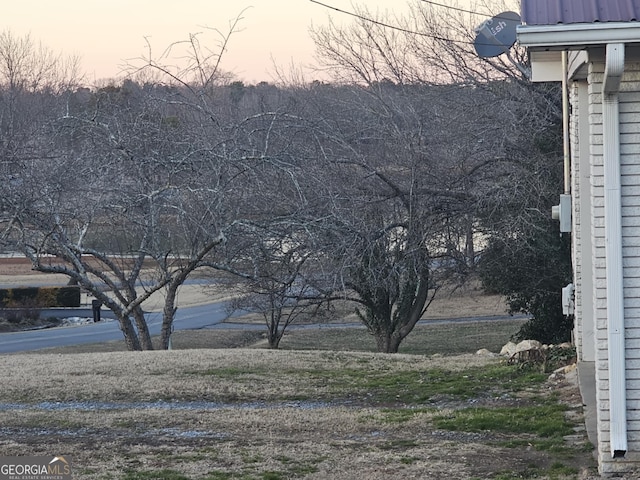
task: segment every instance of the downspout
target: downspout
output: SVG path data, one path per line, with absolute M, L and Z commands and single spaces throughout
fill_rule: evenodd
M 603 84 L 603 133 L 604 155 L 604 185 L 606 273 L 607 303 L 607 324 L 610 414 L 610 447 L 613 458 L 625 457 L 627 449 L 626 375 L 625 328 L 623 278 L 621 184 L 620 165 L 619 94 L 625 59 L 625 45 L 620 43 L 606 45 L 606 63 Z
M 571 160 L 570 137 L 570 110 L 568 74 L 568 51 L 562 50 L 562 97 L 563 123 L 563 147 L 564 179 L 564 195 L 570 195 L 571 191 Z

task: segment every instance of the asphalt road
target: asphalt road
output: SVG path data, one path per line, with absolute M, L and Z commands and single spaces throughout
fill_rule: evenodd
M 9 353 L 55 347 L 116 340 L 124 338 L 118 322 L 104 317 L 104 321 L 80 325 L 18 332 L 0 333 L 0 353 Z M 175 330 L 210 328 L 223 322 L 228 316 L 225 303 L 212 304 L 178 309 L 174 323 Z M 149 313 L 146 315 L 151 335 L 158 335 L 161 329 L 162 313 Z M 91 310 L 85 315 L 91 318 Z M 68 316 L 79 315 L 78 311 Z M 103 314 L 107 314 L 103 309 Z
M 105 317 L 113 314 L 103 309 L 103 321 L 98 323 L 92 323 L 73 326 L 18 332 L 0 333 L 0 354 L 30 351 L 47 348 L 117 340 L 123 339 L 123 335 L 117 321 Z M 199 306 L 179 308 L 174 323 L 174 330 L 185 330 L 219 328 L 230 329 L 264 329 L 265 325 L 259 324 L 233 323 L 230 319 L 226 304 L 223 302 Z M 512 319 L 525 319 L 523 315 L 505 316 L 470 317 L 420 321 L 420 324 L 432 324 L 487 321 L 496 321 Z M 158 312 L 146 314 L 151 335 L 159 335 L 161 327 L 162 314 Z M 290 329 L 315 328 L 354 327 L 364 328 L 362 324 L 332 324 L 290 325 Z M 82 316 L 91 317 L 91 309 L 86 309 L 83 314 L 76 311 L 68 316 Z

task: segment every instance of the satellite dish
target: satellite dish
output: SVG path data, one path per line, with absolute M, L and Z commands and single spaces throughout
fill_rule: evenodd
M 515 44 L 516 38 L 516 27 L 521 24 L 521 19 L 518 13 L 510 11 L 499 14 L 484 22 L 474 30 L 477 35 L 474 44 L 475 49 L 478 55 L 483 58 L 498 56 L 506 52 Z

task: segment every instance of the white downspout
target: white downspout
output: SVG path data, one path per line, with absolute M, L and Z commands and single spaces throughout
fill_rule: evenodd
M 613 458 L 623 457 L 627 450 L 626 374 L 625 327 L 623 281 L 622 228 L 620 162 L 619 92 L 625 59 L 625 45 L 620 43 L 606 45 L 606 63 L 603 84 L 603 133 L 604 155 L 604 184 L 606 271 L 608 338 L 608 358 L 610 413 L 610 445 Z
M 564 181 L 564 195 L 571 195 L 571 158 L 570 135 L 570 106 L 569 93 L 568 70 L 568 54 L 567 50 L 562 50 L 562 99 L 563 121 L 563 145 Z

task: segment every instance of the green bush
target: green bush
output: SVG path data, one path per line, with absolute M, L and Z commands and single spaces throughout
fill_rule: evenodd
M 485 291 L 505 295 L 509 306 L 509 312 L 531 314 L 531 319 L 526 322 L 515 336 L 515 340 L 534 339 L 547 344 L 555 344 L 570 341 L 573 319 L 563 314 L 561 294 L 562 288 L 572 281 L 571 250 L 570 236 L 560 236 L 557 223 L 546 218 L 538 224 L 539 229 L 523 234 L 491 238 L 479 263 L 478 270 Z
M 56 294 L 55 300 L 56 306 L 61 307 L 79 307 L 81 299 L 80 290 L 80 286 L 66 286 L 62 287 L 54 287 Z
M 80 307 L 80 288 L 77 286 L 64 286 L 62 287 L 22 287 L 7 289 L 0 289 L 0 308 L 38 308 L 61 307 Z

